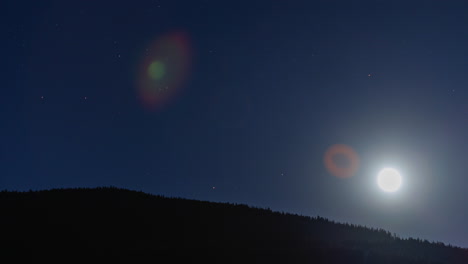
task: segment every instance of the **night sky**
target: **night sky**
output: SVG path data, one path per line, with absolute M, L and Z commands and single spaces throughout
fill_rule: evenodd
M 246 204 L 312 216 L 319 215 L 333 220 L 387 229 L 404 237 L 410 236 L 468 247 L 467 165 L 468 161 L 468 3 L 460 1 L 177 1 L 10 1 L 0 3 L 1 52 L 0 157 L 0 188 L 10 190 L 48 189 L 52 188 L 114 186 L 175 197 Z M 327 171 L 324 161 L 325 152 L 334 144 L 344 144 L 354 153 L 355 171 L 344 177 Z M 377 173 L 384 167 L 393 167 L 401 173 L 403 184 L 399 191 L 391 193 L 382 192 L 376 184 Z M 349 156 L 339 155 L 333 159 L 338 168 L 351 168 L 353 161 Z

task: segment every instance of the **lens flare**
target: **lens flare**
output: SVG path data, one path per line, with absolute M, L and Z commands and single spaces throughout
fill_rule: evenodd
M 155 61 L 151 63 L 148 68 L 148 74 L 150 78 L 154 80 L 158 80 L 162 78 L 164 76 L 165 72 L 165 68 L 164 63 L 163 63 L 159 61 Z
M 189 40 L 187 34 L 180 32 L 165 35 L 159 38 L 150 45 L 146 50 L 142 60 L 139 72 L 137 84 L 139 97 L 146 108 L 151 110 L 155 110 L 165 106 L 179 91 L 181 87 L 186 81 L 189 70 L 191 59 Z
M 359 168 L 359 157 L 357 153 L 349 146 L 342 144 L 335 144 L 328 148 L 325 154 L 324 159 L 324 163 L 326 168 L 329 173 L 337 177 L 342 178 L 347 178 L 352 177 L 356 173 Z

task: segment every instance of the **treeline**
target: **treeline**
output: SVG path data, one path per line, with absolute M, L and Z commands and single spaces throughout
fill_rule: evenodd
M 171 263 L 202 261 L 213 263 L 332 263 L 411 263 L 415 264 L 438 263 L 468 263 L 468 250 L 420 239 L 404 239 L 381 229 L 372 229 L 357 225 L 336 223 L 322 217 L 310 217 L 278 212 L 269 209 L 255 208 L 243 205 L 207 202 L 150 195 L 145 193 L 109 187 L 90 189 L 57 189 L 45 191 L 16 192 L 0 191 L 0 253 L 0 257 L 28 261 L 59 259 L 65 262 L 80 261 L 111 261 L 135 263 L 164 261 Z

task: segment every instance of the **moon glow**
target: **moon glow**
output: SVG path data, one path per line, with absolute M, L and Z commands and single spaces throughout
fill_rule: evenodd
M 397 191 L 400 187 L 402 182 L 402 179 L 400 173 L 396 170 L 392 168 L 383 168 L 379 173 L 377 179 L 378 186 L 384 191 L 387 192 L 393 192 Z

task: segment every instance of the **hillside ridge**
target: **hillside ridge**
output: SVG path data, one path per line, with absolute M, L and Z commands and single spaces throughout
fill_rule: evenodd
M 15 256 L 15 252 L 32 252 L 21 256 L 48 256 L 48 248 L 59 247 L 65 254 L 76 254 L 77 251 L 94 258 L 127 259 L 133 261 L 137 259 L 146 260 L 178 252 L 179 256 L 215 254 L 223 257 L 236 255 L 227 261 L 253 263 L 304 263 L 311 260 L 317 263 L 399 263 L 468 263 L 468 250 L 438 242 L 411 238 L 403 239 L 387 231 L 358 225 L 335 222 L 319 216 L 313 217 L 281 212 L 239 204 L 212 202 L 173 197 L 168 197 L 112 187 L 76 188 L 20 192 L 0 191 L 0 209 L 4 213 L 0 225 L 9 227 L 0 239 L 3 248 L 8 248 L 11 256 Z

